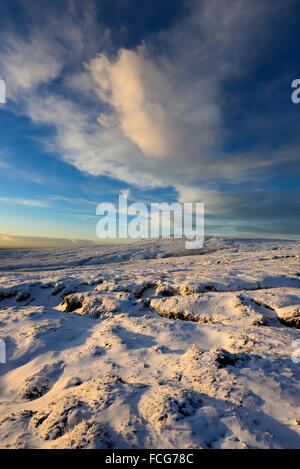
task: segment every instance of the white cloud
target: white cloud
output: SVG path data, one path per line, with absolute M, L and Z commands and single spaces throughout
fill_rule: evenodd
M 131 140 L 138 146 L 145 156 L 156 157 L 173 156 L 179 143 L 178 134 L 178 129 L 168 106 L 167 97 L 170 93 L 165 75 L 159 69 L 154 63 L 144 57 L 144 49 L 140 47 L 136 50 L 129 50 L 121 49 L 116 60 L 110 60 L 103 54 L 98 55 L 88 66 L 92 73 L 96 86 L 96 91 L 102 101 L 107 102 L 113 110 L 123 132 Z M 102 117 L 99 123 L 104 123 Z
M 6 203 L 10 203 L 15 204 L 32 206 L 37 207 L 42 207 L 46 208 L 49 207 L 49 203 L 43 201 L 32 199 L 15 198 L 9 197 L 0 197 L 0 202 Z
M 148 40 L 150 44 L 130 50 L 122 48 L 113 58 L 104 46 L 111 45 L 111 36 L 105 24 L 98 29 L 95 13 L 88 9 L 81 19 L 73 19 L 69 11 L 66 19 L 47 15 L 47 24 L 41 28 L 38 23 L 30 30 L 29 37 L 23 38 L 8 34 L 5 38 L 6 50 L 0 57 L 16 111 L 25 113 L 34 123 L 53 127 L 55 134 L 44 141 L 50 150 L 81 171 L 94 175 L 106 175 L 140 187 L 173 186 L 179 191 L 180 200 L 209 201 L 213 214 L 217 211 L 223 196 L 216 189 L 220 183 L 249 181 L 268 177 L 268 168 L 283 157 L 279 152 L 271 158 L 264 154 L 224 154 L 221 150 L 224 136 L 223 115 L 224 110 L 221 92 L 222 79 L 247 73 L 261 48 L 254 47 L 255 40 L 264 45 L 266 15 L 278 15 L 278 6 L 270 11 L 268 3 L 256 0 L 246 3 L 239 0 L 223 1 L 207 0 L 193 3 L 190 14 L 168 31 Z M 47 85 L 58 76 L 62 79 L 62 87 L 38 87 L 42 84 Z M 285 162 L 295 160 L 295 152 L 285 152 Z M 97 96 L 90 94 L 94 85 Z M 82 68 L 84 62 L 88 64 L 86 69 Z M 159 47 L 163 41 L 164 49 Z
M 2 55 L 1 60 L 3 61 L 5 74 L 4 75 L 7 86 L 7 98 L 17 98 L 20 93 L 26 93 L 42 83 L 46 83 L 58 76 L 61 70 L 62 65 L 55 56 L 51 48 L 44 39 L 42 35 L 38 34 L 27 41 L 21 41 L 10 34 L 6 39 L 6 52 Z

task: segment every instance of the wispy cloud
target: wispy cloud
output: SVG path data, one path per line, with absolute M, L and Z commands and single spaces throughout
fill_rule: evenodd
M 69 204 L 78 206 L 79 204 L 83 205 L 87 206 L 85 205 L 91 206 L 89 205 L 95 206 L 99 203 L 86 199 L 75 197 L 74 198 L 57 195 L 54 196 L 49 196 L 49 199 L 55 201 L 63 201 Z
M 240 73 L 242 64 L 245 71 L 243 47 L 257 29 L 260 33 L 261 21 L 257 22 L 257 12 L 263 17 L 269 10 L 255 2 L 245 9 L 239 0 L 234 0 L 229 8 L 222 7 L 220 12 L 216 2 L 201 2 L 201 9 L 196 1 L 189 16 L 164 37 L 167 54 L 157 56 L 147 44 L 132 50 L 120 49 L 116 58 L 110 58 L 106 51 L 85 62 L 93 80 L 96 93 L 101 101 L 97 113 L 97 100 L 90 95 L 87 102 L 85 92 L 90 92 L 91 82 L 83 68 L 83 63 L 92 51 L 84 48 L 82 35 L 87 23 L 92 32 L 107 26 L 98 26 L 91 10 L 81 21 L 72 21 L 72 14 L 64 23 L 49 13 L 49 23 L 42 32 L 34 24 L 29 37 L 13 39 L 8 34 L 6 52 L 2 61 L 7 82 L 11 84 L 11 97 L 16 104 L 22 103 L 23 110 L 35 123 L 53 126 L 57 134 L 46 142 L 49 148 L 59 153 L 64 160 L 81 170 L 94 175 L 107 175 L 139 186 L 192 185 L 213 177 L 215 181 L 241 177 L 248 173 L 249 165 L 258 167 L 264 158 L 257 155 L 250 159 L 242 155 L 221 155 L 222 133 L 220 86 L 225 75 Z M 46 81 L 49 85 L 66 64 L 72 64 L 75 51 L 78 62 L 82 58 L 82 67 L 71 73 L 64 83 L 76 88 L 77 96 L 71 99 L 50 88 L 38 88 Z M 23 60 L 19 51 L 27 50 L 29 44 L 37 51 L 27 60 Z M 237 51 L 233 62 L 232 56 L 233 45 Z M 100 42 L 97 49 L 105 48 Z M 247 28 L 242 27 L 245 22 L 249 23 Z
M 84 173 L 95 176 L 108 176 L 143 189 L 170 186 L 176 190 L 180 201 L 198 200 L 206 202 L 208 213 L 216 216 L 225 211 L 229 218 L 240 212 L 247 202 L 254 207 L 265 183 L 288 168 L 299 169 L 298 142 L 274 150 L 272 143 L 265 143 L 260 148 L 231 151 L 225 148 L 227 132 L 226 121 L 231 106 L 223 92 L 224 82 L 245 79 L 263 58 L 269 41 L 281 20 L 285 19 L 294 0 L 272 4 L 268 1 L 254 0 L 247 3 L 241 0 L 205 0 L 189 2 L 189 12 L 166 32 L 162 31 L 136 47 L 115 47 L 106 25 L 99 23 L 94 1 L 87 7 L 80 6 L 79 2 L 68 2 L 68 14 L 62 18 L 54 8 L 47 10 L 47 23 L 40 24 L 32 12 L 31 24 L 24 35 L 9 30 L 2 32 L 4 48 L 0 54 L 2 71 L 8 85 L 8 108 L 29 117 L 35 124 L 49 126 L 54 130 L 44 141 L 46 148 Z M 255 190 L 242 194 L 233 185 L 256 185 Z M 265 197 L 262 201 L 266 213 L 271 203 Z M 68 203 L 73 203 L 71 199 L 60 198 Z
M 27 199 L 8 197 L 0 197 L 0 202 L 4 203 L 15 204 L 30 206 L 47 208 L 51 205 L 46 201 L 37 200 L 31 199 Z

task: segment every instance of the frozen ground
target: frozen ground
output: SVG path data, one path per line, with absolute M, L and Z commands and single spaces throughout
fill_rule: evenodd
M 187 253 L 181 240 L 145 241 L 132 244 L 71 249 L 32 251 L 0 251 L 0 338 L 6 340 L 7 364 L 0 364 L 0 448 L 300 448 L 300 364 L 292 361 L 293 341 L 299 339 L 300 307 L 300 242 L 209 238 L 200 252 Z

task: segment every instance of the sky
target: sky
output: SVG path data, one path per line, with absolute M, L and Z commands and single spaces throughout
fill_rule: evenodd
M 119 193 L 127 193 L 129 202 L 205 202 L 205 229 L 207 234 L 254 237 L 300 238 L 300 133 L 300 105 L 292 102 L 292 81 L 300 77 L 300 2 L 294 0 L 146 0 L 133 0 L 0 0 L 0 78 L 6 82 L 6 104 L 0 104 L 0 247 L 76 246 L 96 241 L 97 205 L 103 201 L 117 204 Z

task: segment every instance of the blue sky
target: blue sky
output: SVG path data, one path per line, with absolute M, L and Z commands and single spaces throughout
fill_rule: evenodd
M 291 82 L 300 76 L 300 50 L 299 46 L 300 6 L 298 1 L 240 0 L 152 0 L 136 1 L 115 0 L 66 1 L 2 0 L 0 6 L 0 76 L 7 84 L 7 103 L 0 105 L 0 246 L 27 245 L 71 245 L 96 241 L 96 205 L 101 202 L 116 202 L 120 191 L 127 191 L 130 202 L 205 202 L 206 233 L 267 237 L 299 237 L 300 189 L 300 143 L 299 138 L 300 106 L 291 102 Z

